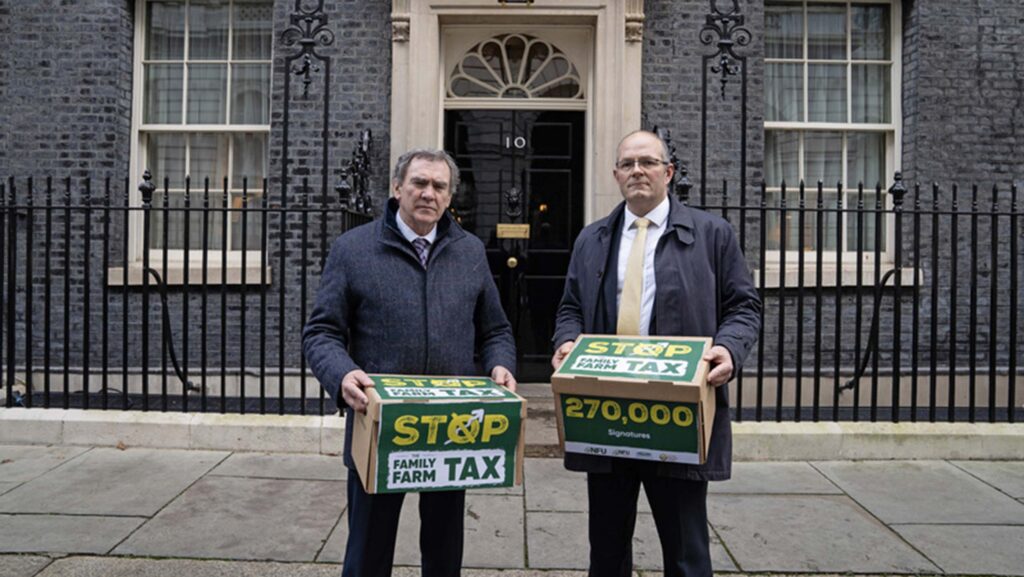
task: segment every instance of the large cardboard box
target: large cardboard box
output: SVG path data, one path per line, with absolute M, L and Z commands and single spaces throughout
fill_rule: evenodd
M 708 365 L 702 358 L 705 350 L 711 346 L 711 339 L 704 337 L 634 337 L 595 335 L 580 335 L 565 361 L 552 377 L 560 444 L 566 452 L 656 461 L 696 464 L 705 462 L 714 419 L 715 399 L 713 387 L 706 384 Z
M 365 389 L 369 402 L 366 414 L 356 413 L 352 441 L 352 456 L 366 493 L 414 492 L 474 488 L 505 487 L 522 484 L 526 401 L 488 378 L 386 375 L 370 375 L 376 386 Z

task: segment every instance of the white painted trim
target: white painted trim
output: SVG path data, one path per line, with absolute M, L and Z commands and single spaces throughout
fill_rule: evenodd
M 407 149 L 418 146 L 441 147 L 443 143 L 444 94 L 446 79 L 442 65 L 442 29 L 446 26 L 484 25 L 494 27 L 505 26 L 516 31 L 528 32 L 531 26 L 548 28 L 554 23 L 578 28 L 582 26 L 593 30 L 592 62 L 587 63 L 586 95 L 587 99 L 584 220 L 588 223 L 608 213 L 620 200 L 617 188 L 603 185 L 613 163 L 616 145 L 621 136 L 640 127 L 641 113 L 642 42 L 627 42 L 625 34 L 627 3 L 620 0 L 537 0 L 530 6 L 499 5 L 491 0 L 406 0 L 393 2 L 392 20 L 397 27 L 408 20 L 408 40 L 398 34 L 392 43 L 391 164 Z M 502 106 L 491 103 L 487 108 Z

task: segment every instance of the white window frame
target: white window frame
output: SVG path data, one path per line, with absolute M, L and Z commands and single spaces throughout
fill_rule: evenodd
M 765 65 L 780 63 L 844 63 L 847 68 L 847 79 L 851 77 L 851 63 L 863 64 L 884 63 L 872 60 L 851 60 L 852 20 L 849 16 L 849 7 L 854 4 L 890 5 L 890 122 L 877 124 L 857 123 L 764 121 L 764 131 L 797 131 L 801 133 L 799 149 L 799 176 L 803 180 L 805 173 L 803 134 L 810 132 L 844 132 L 843 147 L 842 176 L 844 195 L 844 221 L 841 225 L 843 243 L 846 244 L 850 228 L 855 226 L 854 215 L 846 211 L 852 207 L 846 200 L 857 192 L 857 183 L 848 183 L 847 132 L 883 132 L 887 136 L 884 172 L 883 193 L 887 192 L 900 165 L 902 137 L 902 0 L 790 0 L 803 2 L 804 10 L 803 54 L 800 59 L 765 58 Z M 807 59 L 808 39 L 806 7 L 810 4 L 835 4 L 847 7 L 846 30 L 846 57 L 843 61 Z M 818 251 L 787 247 L 785 252 L 786 286 L 796 286 L 800 253 L 804 252 L 805 268 L 804 275 L 805 285 L 814 282 Z M 865 250 L 861 259 L 865 266 L 863 279 L 856 276 L 857 252 L 846 247 L 842 252 L 843 284 L 873 283 L 874 250 Z M 765 252 L 767 287 L 778 286 L 782 272 L 782 250 L 774 249 Z M 880 253 L 880 264 L 883 268 L 894 263 L 894 222 L 890 216 L 884 219 L 885 243 Z M 835 249 L 822 251 L 821 259 L 825 270 L 823 283 L 835 285 L 837 261 Z M 803 88 L 803 112 L 808 115 L 808 67 L 804 65 Z M 852 96 L 852 82 L 846 82 L 847 121 L 851 110 Z M 817 182 L 805 182 L 805 188 L 809 196 L 817 191 Z M 875 183 L 865 184 L 865 198 L 873 198 Z M 787 195 L 799 190 L 799 182 L 786 183 Z M 808 211 L 805 224 L 814 224 L 816 214 Z M 823 183 L 825 192 L 834 191 L 836 183 Z M 891 208 L 891 197 L 885 193 L 885 209 Z M 769 194 L 781 192 L 781 187 L 768 187 Z M 792 223 L 796 227 L 796 213 L 794 209 Z M 816 205 L 809 200 L 808 207 L 812 209 Z M 796 208 L 787 204 L 788 209 Z
M 182 59 L 153 61 L 163 64 L 185 64 L 182 80 L 182 118 L 180 124 L 147 124 L 143 122 L 145 95 L 145 56 L 147 0 L 135 0 L 135 9 L 130 168 L 134 180 L 129 192 L 129 202 L 134 208 L 142 205 L 141 194 L 133 184 L 141 182 L 147 158 L 147 136 L 151 134 L 181 134 L 185 136 L 201 133 L 216 134 L 226 138 L 227 145 L 222 173 L 228 177 L 230 199 L 242 192 L 242 183 L 232 183 L 233 165 L 232 136 L 236 134 L 262 134 L 269 141 L 272 109 L 268 111 L 268 124 L 187 124 L 188 65 L 189 0 L 179 0 L 185 7 L 185 35 Z M 202 284 L 203 249 L 174 249 L 150 248 L 150 267 L 159 270 L 168 284 L 181 284 L 184 280 L 184 262 L 188 251 L 189 271 L 189 284 Z M 227 284 L 259 284 L 264 256 L 259 248 L 248 248 L 244 260 L 242 250 L 227 248 Z M 129 218 L 129 264 L 128 285 L 142 284 L 143 239 L 143 219 L 140 211 L 132 211 Z M 204 64 L 227 64 L 225 120 L 231 119 L 231 88 L 233 35 L 233 0 L 228 7 L 229 25 L 227 43 L 228 59 L 198 61 Z M 208 284 L 221 283 L 224 250 L 211 248 L 206 251 Z M 223 206 L 223 181 L 210 184 L 210 207 Z M 192 206 L 201 206 L 203 201 L 203 181 L 190 183 Z M 123 284 L 123 266 L 110 269 L 110 284 Z M 272 59 L 236 61 L 245 64 L 273 65 Z M 157 188 L 154 199 L 163 194 L 162 182 L 153 181 Z M 190 144 L 186 144 L 185 170 L 188 171 Z M 230 218 L 225 238 L 231 243 Z M 268 266 L 264 272 L 266 281 L 270 283 L 270 270 Z M 164 258 L 168 261 L 168 270 L 162 271 Z M 201 231 L 192 231 L 196 238 L 201 238 Z M 269 177 L 266 164 L 263 176 Z M 254 190 L 262 190 L 261 182 Z M 247 270 L 242 270 L 243 259 Z

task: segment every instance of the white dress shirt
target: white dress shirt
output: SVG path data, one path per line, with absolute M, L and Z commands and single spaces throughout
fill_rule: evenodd
M 649 335 L 650 321 L 652 317 L 656 285 L 654 263 L 654 256 L 659 238 L 664 234 L 670 205 L 667 196 L 660 204 L 644 216 L 650 221 L 646 239 L 644 256 L 643 283 L 639 324 L 639 333 L 644 336 Z M 621 233 L 618 257 L 616 304 L 620 303 L 630 251 L 638 229 L 633 225 L 639 217 L 631 213 L 627 205 L 624 212 L 623 229 Z
M 420 236 L 404 222 L 400 214 L 396 214 L 396 221 L 400 232 L 410 243 L 418 238 L 425 238 L 431 246 L 432 246 L 436 238 L 437 232 L 437 228 L 436 224 L 427 235 Z

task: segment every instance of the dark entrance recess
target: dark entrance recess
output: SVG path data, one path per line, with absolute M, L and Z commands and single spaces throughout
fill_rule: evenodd
M 462 174 L 462 183 L 451 204 L 451 211 L 465 229 L 477 235 L 485 243 L 490 266 L 516 337 L 519 362 L 517 378 L 521 381 L 547 381 L 551 372 L 549 363 L 555 312 L 561 296 L 573 242 L 583 225 L 584 151 L 584 111 L 453 110 L 445 113 L 445 148 L 453 154 Z

